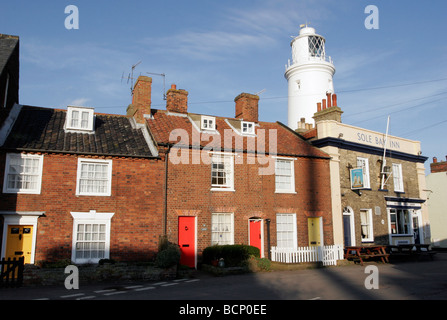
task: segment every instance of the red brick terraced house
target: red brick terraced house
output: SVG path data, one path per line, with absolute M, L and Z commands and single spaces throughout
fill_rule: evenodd
M 216 244 L 249 244 L 259 248 L 263 257 L 268 257 L 272 246 L 295 248 L 302 246 L 333 245 L 332 214 L 328 155 L 307 142 L 298 134 L 279 122 L 263 122 L 258 119 L 258 96 L 244 93 L 235 98 L 235 118 L 189 113 L 187 109 L 188 91 L 178 90 L 174 84 L 167 92 L 166 110 L 150 109 L 151 78 L 140 76 L 136 83 L 133 103 L 128 107 L 128 116 L 133 116 L 137 122 L 146 123 L 158 149 L 159 154 L 163 155 L 166 176 L 163 232 L 171 241 L 179 244 L 182 254 L 182 264 L 196 267 L 204 248 Z
M 25 257 L 25 263 L 70 259 L 75 263 L 95 263 L 105 258 L 127 261 L 152 259 L 158 247 L 163 209 L 163 178 L 164 166 L 146 128 L 125 116 L 94 113 L 94 109 L 82 107 L 69 107 L 65 110 L 25 106 L 15 104 L 0 130 L 2 138 L 0 156 L 0 225 L 1 257 Z

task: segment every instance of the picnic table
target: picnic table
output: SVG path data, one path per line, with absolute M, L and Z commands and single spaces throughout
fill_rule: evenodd
M 385 245 L 366 245 L 362 246 L 345 246 L 345 259 L 352 260 L 358 260 L 363 267 L 364 259 L 373 259 L 380 258 L 383 263 L 389 262 L 388 258 L 390 254 L 386 252 L 387 246 Z
M 400 244 L 398 245 L 392 245 L 388 246 L 389 251 L 391 255 L 392 256 L 396 256 L 413 257 L 420 258 L 420 256 L 426 255 L 433 259 L 433 255 L 437 252 L 430 249 L 430 244 Z

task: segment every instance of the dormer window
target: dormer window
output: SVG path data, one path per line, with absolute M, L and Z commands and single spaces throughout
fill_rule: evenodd
M 252 122 L 242 121 L 241 126 L 242 135 L 243 134 L 255 134 L 255 126 L 254 122 Z
M 216 126 L 215 119 L 214 117 L 204 116 L 202 116 L 201 119 L 201 130 L 212 130 L 212 131 L 216 130 Z
M 94 111 L 92 108 L 76 107 L 70 107 L 69 105 L 67 112 L 67 116 L 65 128 L 70 130 L 90 132 L 94 130 Z

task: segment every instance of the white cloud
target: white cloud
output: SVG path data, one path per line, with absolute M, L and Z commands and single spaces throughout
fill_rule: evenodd
M 88 98 L 78 98 L 76 99 L 75 99 L 68 103 L 67 105 L 72 106 L 87 106 L 87 102 L 91 100 Z
M 249 54 L 258 49 L 265 49 L 272 46 L 283 45 L 284 41 L 289 36 L 296 36 L 299 31 L 299 25 L 306 22 L 306 17 L 311 16 L 317 20 L 326 14 L 324 8 L 310 8 L 307 3 L 295 3 L 279 1 L 261 1 L 250 7 L 233 7 L 223 10 L 212 26 L 198 30 L 183 30 L 179 33 L 162 38 L 153 36 L 145 38 L 141 42 L 148 50 L 148 54 L 161 54 L 178 57 L 210 61 L 218 61 L 231 58 L 237 55 Z

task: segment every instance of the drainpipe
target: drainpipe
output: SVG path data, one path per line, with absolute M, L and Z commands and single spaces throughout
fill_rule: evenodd
M 266 221 L 267 225 L 267 238 L 268 254 L 268 259 L 271 260 L 271 252 L 270 235 L 270 224 L 271 220 L 269 219 L 264 220 Z
M 168 149 L 167 150 L 165 154 L 165 170 L 164 197 L 164 203 L 163 222 L 164 220 L 163 233 L 164 237 L 167 237 L 167 203 L 168 193 L 167 195 L 168 187 L 168 170 L 169 154 L 172 146 L 171 144 L 167 144 Z

